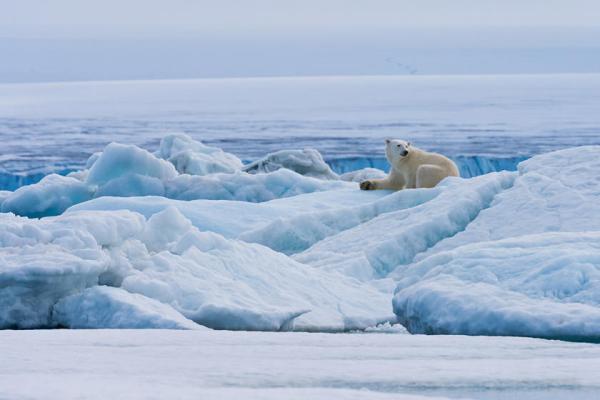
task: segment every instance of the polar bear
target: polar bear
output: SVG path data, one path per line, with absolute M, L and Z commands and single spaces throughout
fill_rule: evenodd
M 449 176 L 459 176 L 459 172 L 456 165 L 453 161 L 442 155 L 424 151 L 413 146 L 408 142 L 401 140 L 394 140 L 386 139 L 386 156 L 391 165 L 390 171 L 386 179 L 371 180 L 367 180 L 360 183 L 360 189 L 365 190 L 371 190 L 386 189 L 397 190 L 415 188 L 431 188 L 437 185 L 440 181 Z

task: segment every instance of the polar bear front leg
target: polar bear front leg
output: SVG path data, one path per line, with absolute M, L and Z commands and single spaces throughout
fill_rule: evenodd
M 364 181 L 360 183 L 360 190 L 398 190 L 403 189 L 403 186 L 399 186 L 396 182 L 394 182 L 389 179 L 381 179 L 377 180 L 370 180 Z

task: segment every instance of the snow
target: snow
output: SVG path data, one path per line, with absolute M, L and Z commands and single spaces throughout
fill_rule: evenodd
M 312 212 L 304 212 L 297 215 L 281 217 L 265 225 L 242 233 L 239 238 L 246 241 L 260 243 L 278 251 L 288 254 L 293 254 L 314 247 L 324 239 L 335 235 L 341 232 L 360 226 L 377 217 L 394 211 L 411 209 L 431 200 L 439 194 L 439 189 L 430 190 L 421 189 L 417 190 L 392 193 L 388 191 L 383 191 L 387 196 L 365 204 L 352 207 L 341 207 L 331 210 L 320 210 Z M 348 253 L 339 257 L 347 257 L 343 262 L 351 262 L 356 254 Z M 363 274 L 349 274 L 356 278 Z M 316 258 L 327 255 L 319 254 Z
M 52 174 L 45 177 L 36 184 L 22 187 L 18 189 L 13 193 L 6 194 L 0 206 L 0 210 L 5 213 L 10 212 L 31 217 L 40 217 L 60 214 L 73 205 L 91 199 L 93 195 L 92 189 L 84 183 L 79 180 L 72 177 L 64 177 L 56 174 Z
M 275 171 L 282 168 L 290 169 L 302 175 L 325 179 L 338 179 L 338 177 L 325 162 L 319 152 L 314 149 L 305 149 L 303 150 L 281 150 L 270 154 L 245 166 L 244 171 L 251 173 L 266 173 Z
M 600 364 L 600 348 L 597 344 L 573 343 L 523 338 L 406 335 L 402 334 L 339 334 L 139 330 L 101 331 L 79 330 L 44 330 L 40 331 L 0 331 L 0 397 L 14 399 L 99 399 L 127 397 L 132 399 L 165 398 L 192 399 L 302 399 L 399 399 L 414 400 L 450 398 L 493 400 L 498 399 L 596 399 L 600 386 L 597 375 Z
M 170 247 L 170 251 L 157 252 L 143 259 L 136 257 L 130 261 L 135 269 L 141 271 L 126 277 L 121 284 L 124 289 L 151 297 L 172 305 L 185 316 L 203 325 L 218 329 L 273 330 L 338 330 L 361 329 L 393 318 L 390 311 L 388 295 L 370 286 L 336 274 L 327 274 L 295 262 L 284 255 L 273 251 L 263 246 L 228 240 L 214 233 L 200 232 L 186 224 L 187 220 L 175 209 L 168 209 L 149 218 L 146 234 L 157 235 L 154 224 L 164 230 L 174 230 L 166 234 L 158 233 L 163 248 Z
M 102 153 L 90 168 L 89 173 L 86 179 L 86 184 L 100 186 L 104 185 L 113 180 L 131 175 L 137 175 L 156 179 L 161 181 L 175 178 L 177 173 L 173 165 L 166 161 L 158 159 L 145 150 L 132 145 L 126 145 L 115 143 L 111 143 L 104 149 Z
M 600 257 L 599 237 L 600 227 L 600 181 L 596 172 L 600 166 L 600 147 L 591 146 L 564 150 L 535 157 L 520 164 L 519 175 L 510 189 L 504 191 L 461 232 L 432 246 L 417 257 L 417 263 L 399 267 L 392 276 L 400 280 L 394 299 L 394 311 L 411 332 L 512 335 L 590 340 L 600 340 Z
M 203 327 L 185 318 L 171 307 L 165 304 L 141 295 L 133 294 L 118 288 L 103 286 L 96 286 L 63 298 L 53 306 L 53 318 L 56 324 L 63 327 L 81 329 L 91 328 L 96 329 L 133 329 L 137 328 L 172 329 L 203 329 Z
M 184 200 L 206 199 L 221 200 L 235 200 L 253 202 L 261 202 L 284 197 L 289 197 L 301 194 L 338 188 L 345 188 L 356 187 L 350 183 L 338 181 L 331 182 L 309 177 L 305 177 L 287 169 L 282 169 L 271 173 L 254 175 L 243 172 L 238 172 L 230 174 L 216 174 L 204 176 L 181 175 L 170 181 L 166 182 L 166 197 Z
M 194 140 L 185 134 L 179 133 L 166 136 L 161 140 L 159 149 L 157 153 L 158 156 L 171 162 L 175 167 L 179 173 L 194 175 L 205 175 L 213 173 L 231 173 L 242 168 L 242 161 L 234 155 L 226 152 L 219 148 L 207 146 L 198 141 Z
M 209 149 L 184 135 L 170 135 L 155 154 L 132 145 L 110 144 L 90 161 L 89 168 L 66 177 L 51 175 L 37 183 L 3 195 L 0 225 L 0 286 L 2 291 L 0 327 L 26 328 L 67 326 L 97 328 L 119 327 L 203 326 L 215 329 L 277 331 L 340 331 L 390 329 L 399 321 L 410 333 L 525 336 L 594 341 L 600 340 L 600 235 L 600 177 L 600 146 L 582 146 L 536 156 L 520 163 L 517 171 L 490 173 L 472 178 L 447 178 L 435 188 L 397 191 L 359 191 L 357 183 L 322 174 L 325 165 L 317 152 L 287 151 L 265 157 L 250 173 L 235 169 L 198 176 L 180 172 L 173 163 L 173 156 L 188 148 L 209 158 L 195 159 L 201 174 L 232 158 L 218 149 Z M 366 170 L 348 178 L 352 180 L 375 171 Z M 41 219 L 18 217 L 11 212 Z
M 217 233 L 229 238 L 239 238 L 248 231 L 271 225 L 277 226 L 279 220 L 286 220 L 299 215 L 303 215 L 309 218 L 323 214 L 328 210 L 335 212 L 338 208 L 342 208 L 342 212 L 349 208 L 362 205 L 368 205 L 374 201 L 387 196 L 390 192 L 382 191 L 360 192 L 354 185 L 349 188 L 314 192 L 257 203 L 229 200 L 199 200 L 183 201 L 151 196 L 123 198 L 108 197 L 95 199 L 72 207 L 68 212 L 80 210 L 130 210 L 142 214 L 147 218 L 169 207 L 174 207 L 191 221 L 193 225 L 203 231 L 209 231 Z M 248 233 L 248 240 L 253 237 Z M 290 229 L 297 228 L 291 224 Z
M 316 243 L 305 251 L 294 256 L 297 261 L 329 271 L 338 271 L 362 280 L 367 280 L 384 277 L 399 265 L 410 263 L 417 254 L 426 250 L 441 240 L 462 231 L 479 213 L 491 203 L 495 195 L 510 186 L 515 178 L 513 173 L 494 173 L 467 180 L 456 178 L 446 179 L 434 189 L 422 189 L 396 193 L 395 197 L 406 193 L 407 197 L 418 198 L 421 193 L 427 193 L 426 197 L 429 201 L 422 203 L 416 200 L 413 207 L 385 213 Z M 440 193 L 436 196 L 431 195 L 436 192 Z M 380 233 L 385 232 L 385 236 Z
M 101 248 L 114 246 L 141 231 L 143 220 L 141 216 L 126 212 L 117 212 L 111 213 L 99 212 L 94 214 L 80 215 L 73 214 L 58 218 L 51 218 L 40 220 L 32 220 L 8 214 L 0 214 L 0 295 L 0 328 L 25 328 L 50 327 L 54 325 L 51 316 L 52 306 L 62 298 L 98 284 L 101 274 L 106 271 L 110 262 L 110 254 Z
M 342 180 L 359 183 L 365 180 L 376 179 L 382 179 L 386 177 L 387 173 L 379 169 L 373 168 L 364 168 L 362 169 L 352 170 L 341 175 L 340 178 Z
M 331 189 L 356 187 L 350 183 L 341 181 L 329 182 L 301 175 L 286 168 L 263 174 L 250 174 L 239 170 L 241 163 L 236 163 L 232 156 L 218 149 L 209 148 L 183 135 L 170 135 L 163 140 L 158 155 L 169 159 L 164 160 L 137 146 L 112 143 L 107 146 L 102 153 L 92 155 L 88 164 L 90 169 L 73 172 L 66 177 L 54 174 L 47 176 L 38 183 L 22 187 L 13 193 L 2 194 L 1 211 L 29 217 L 39 217 L 59 215 L 71 206 L 95 198 L 107 196 L 127 197 L 132 196 L 160 196 L 173 199 L 190 200 L 200 199 L 233 200 L 252 202 L 262 202 L 278 198 Z M 308 175 L 323 175 L 322 165 L 306 165 L 302 172 Z M 194 153 L 187 161 L 183 161 L 182 154 Z M 209 172 L 227 170 L 226 174 Z M 332 172 L 331 179 L 337 177 Z M 313 157 L 321 156 L 316 152 Z
M 389 294 L 371 285 L 358 282 L 350 278 L 313 269 L 263 246 L 227 239 L 215 233 L 201 232 L 175 208 L 169 207 L 145 219 L 142 215 L 129 211 L 74 211 L 55 217 L 36 220 L 1 213 L 0 258 L 3 262 L 0 284 L 3 293 L 0 316 L 0 327 L 32 328 L 65 325 L 96 327 L 126 326 L 124 321 L 108 319 L 107 311 L 130 310 L 132 327 L 157 327 L 158 322 L 148 316 L 148 307 L 154 313 L 160 311 L 153 300 L 164 303 L 165 319 L 172 320 L 175 312 L 200 324 L 219 329 L 258 330 L 325 330 L 335 331 L 361 329 L 394 319 L 389 302 Z M 145 296 L 146 300 L 131 299 L 123 295 L 106 298 L 95 292 L 73 298 L 64 306 L 61 299 L 98 285 L 108 285 Z M 84 303 L 89 315 L 86 321 L 80 321 L 78 303 Z M 51 314 L 56 302 L 61 304 L 62 313 Z

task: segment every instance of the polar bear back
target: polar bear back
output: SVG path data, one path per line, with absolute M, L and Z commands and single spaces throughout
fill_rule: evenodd
M 430 188 L 435 186 L 443 179 L 450 176 L 459 176 L 458 168 L 454 162 L 441 154 L 424 151 L 412 146 L 409 156 L 401 160 L 389 160 L 392 166 L 390 173 L 390 178 L 394 178 L 398 174 L 406 183 L 405 188 Z

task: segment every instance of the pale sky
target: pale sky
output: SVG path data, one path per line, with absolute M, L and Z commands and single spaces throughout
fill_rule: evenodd
M 95 37 L 171 35 L 199 33 L 204 34 L 233 35 L 253 32 L 274 33 L 344 32 L 358 30 L 391 30 L 415 27 L 443 27 L 466 28 L 487 26 L 506 27 L 600 27 L 600 1 L 596 0 L 396 0 L 136 0 L 0 0 L 0 36 L 15 36 L 20 37 L 43 36 L 78 37 L 82 35 Z
M 600 0 L 245 0 L 0 0 L 0 82 L 20 82 L 143 79 L 169 79 L 262 76 L 421 74 L 600 73 Z

